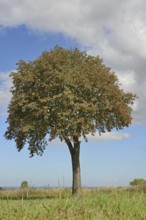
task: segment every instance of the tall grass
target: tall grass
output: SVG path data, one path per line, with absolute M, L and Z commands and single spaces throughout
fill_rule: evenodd
M 146 195 L 142 192 L 138 192 L 136 191 L 132 192 L 128 190 L 118 189 L 83 189 L 81 196 L 77 198 L 71 196 L 71 190 L 67 189 L 57 189 L 35 190 L 29 189 L 31 190 L 0 190 L 0 220 L 65 220 L 146 220 Z

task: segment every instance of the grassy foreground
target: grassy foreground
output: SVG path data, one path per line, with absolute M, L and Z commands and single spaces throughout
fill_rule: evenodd
M 63 189 L 50 189 L 42 190 L 30 189 L 28 190 L 0 190 L 0 220 L 146 220 L 146 194 L 142 192 L 134 191 L 130 191 L 123 189 L 93 189 L 91 190 L 87 189 L 83 189 L 82 194 L 79 198 L 75 198 L 71 196 L 71 191 Z

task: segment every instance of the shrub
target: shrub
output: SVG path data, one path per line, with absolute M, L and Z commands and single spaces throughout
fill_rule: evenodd
M 146 181 L 142 178 L 137 178 L 132 181 L 130 183 L 131 186 L 138 186 L 145 183 Z
M 28 182 L 26 181 L 22 181 L 21 185 L 21 189 L 25 189 L 28 188 Z

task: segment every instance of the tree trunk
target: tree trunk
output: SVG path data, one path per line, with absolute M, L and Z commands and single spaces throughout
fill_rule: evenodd
M 74 146 L 73 150 L 71 154 L 72 164 L 72 172 L 73 176 L 72 183 L 72 194 L 75 195 L 79 195 L 81 190 L 81 181 L 80 166 L 80 142 L 78 142 L 74 144 Z
M 77 136 L 73 136 L 73 144 L 70 140 L 65 133 L 62 133 L 64 139 L 67 145 L 70 152 L 72 164 L 72 176 L 73 174 L 72 183 L 72 194 L 77 196 L 78 195 L 80 194 L 81 188 L 81 182 L 80 165 L 80 141 L 79 141 Z

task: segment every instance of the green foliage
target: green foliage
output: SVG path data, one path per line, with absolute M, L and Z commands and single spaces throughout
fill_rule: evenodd
M 19 152 L 28 142 L 30 154 L 32 157 L 35 153 L 42 155 L 47 144 L 46 138 L 49 134 L 49 141 L 57 137 L 66 142 L 71 151 L 73 147 L 72 142 L 75 143 L 79 141 L 79 138 L 83 136 L 86 141 L 89 133 L 94 134 L 96 131 L 100 133 L 110 131 L 114 128 L 119 129 L 130 125 L 132 119 L 131 114 L 131 106 L 136 96 L 131 93 L 126 93 L 121 89 L 120 89 L 118 80 L 115 74 L 109 68 L 104 65 L 103 61 L 99 56 L 95 57 L 88 55 L 84 52 L 81 52 L 77 49 L 66 50 L 58 46 L 48 52 L 46 51 L 37 59 L 31 62 L 27 62 L 20 60 L 17 65 L 17 72 L 10 73 L 13 80 L 13 87 L 11 88 L 12 96 L 8 109 L 8 120 L 7 118 L 8 127 L 5 136 L 8 139 L 14 139 Z
M 26 181 L 22 181 L 21 185 L 21 189 L 27 189 L 28 187 L 28 182 Z
M 138 186 L 143 184 L 146 183 L 146 181 L 142 178 L 137 178 L 132 181 L 130 183 L 131 186 Z

